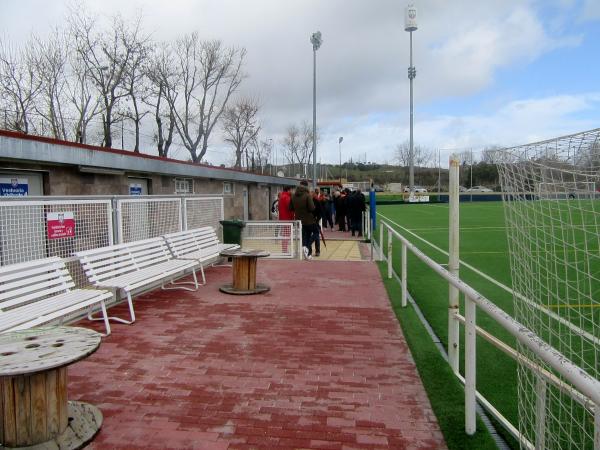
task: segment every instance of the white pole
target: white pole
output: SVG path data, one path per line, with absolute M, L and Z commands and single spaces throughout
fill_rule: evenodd
M 401 275 L 402 292 L 401 301 L 402 307 L 407 307 L 407 249 L 406 245 L 402 242 L 402 251 L 401 255 L 402 260 Z
M 459 171 L 460 164 L 456 155 L 451 155 L 449 165 L 449 256 L 448 270 L 453 276 L 459 277 Z M 448 334 L 448 354 L 450 366 L 455 373 L 459 373 L 459 341 L 460 325 L 454 316 L 459 307 L 459 292 L 457 288 L 449 284 Z
M 302 225 L 301 221 L 297 221 L 298 225 L 298 259 L 302 260 L 303 258 L 302 236 Z
M 476 430 L 476 303 L 466 295 L 465 300 L 465 430 L 468 435 L 473 435 Z
M 390 228 L 388 228 L 388 240 L 387 244 L 388 254 L 387 258 L 388 270 L 388 279 L 391 279 L 393 274 L 392 273 L 393 270 L 392 265 L 392 232 Z
M 409 150 L 409 180 L 410 190 L 412 194 L 414 191 L 414 150 L 413 127 L 414 114 L 413 109 L 413 85 L 414 75 L 416 72 L 413 68 L 413 46 L 412 31 L 410 31 L 410 65 L 409 69 L 410 91 L 410 127 Z
M 538 375 L 537 376 L 535 389 L 536 399 L 535 431 L 535 449 L 545 449 L 546 413 L 547 385 L 545 379 Z
M 595 420 L 594 441 L 594 450 L 600 450 L 600 404 L 596 404 L 595 407 Z
M 379 246 L 380 260 L 383 260 L 384 258 L 383 242 L 384 230 L 383 222 L 381 220 L 380 222 L 380 227 Z

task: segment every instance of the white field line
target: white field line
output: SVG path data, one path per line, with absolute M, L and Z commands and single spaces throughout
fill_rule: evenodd
M 518 293 L 517 293 L 511 288 L 498 281 L 469 264 L 459 259 L 459 263 L 473 272 L 497 286 L 531 306 L 543 312 L 555 320 L 564 325 L 579 335 L 593 342 L 597 345 L 600 345 L 600 339 L 563 318 L 559 316 L 554 312 L 541 305 L 535 303 Z M 410 234 L 424 243 L 448 257 L 449 253 L 432 243 L 426 240 L 415 233 L 393 221 L 380 213 L 376 213 L 390 223 Z

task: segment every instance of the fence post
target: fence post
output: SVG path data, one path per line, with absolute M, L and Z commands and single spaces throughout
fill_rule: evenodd
M 403 241 L 402 246 L 402 259 L 401 278 L 402 290 L 401 301 L 402 307 L 407 307 L 407 246 Z
M 122 219 L 121 204 L 118 198 L 113 197 L 112 202 L 113 207 L 114 235 L 114 242 L 118 244 L 123 243 L 122 228 Z
M 388 253 L 387 259 L 388 269 L 388 279 L 392 279 L 392 270 L 393 272 L 392 263 L 392 232 L 390 228 L 388 228 L 388 241 L 387 245 Z
M 465 295 L 465 430 L 468 435 L 473 435 L 476 430 L 476 303 L 469 297 Z
M 459 274 L 459 166 L 459 162 L 457 156 L 453 155 L 450 157 L 449 172 L 449 258 L 448 269 L 450 273 L 458 278 Z M 455 318 L 455 313 L 458 312 L 459 304 L 459 290 L 449 283 L 448 331 L 448 357 L 450 366 L 455 373 L 459 374 L 459 359 L 460 325 Z
M 179 231 L 184 231 L 188 229 L 187 222 L 187 209 L 188 203 L 186 198 L 182 196 L 181 200 L 182 204 L 181 212 L 182 222 L 181 230 Z
M 595 418 L 594 423 L 595 421 L 594 436 L 594 450 L 600 450 L 600 404 L 596 404 L 595 407 Z
M 545 443 L 546 406 L 547 392 L 547 382 L 540 376 L 536 376 L 535 395 L 536 393 L 535 430 L 535 449 L 542 449 L 546 448 Z
M 298 259 L 302 260 L 304 255 L 303 256 L 302 236 L 303 236 L 302 231 L 302 225 L 301 221 L 297 221 L 298 225 L 298 234 L 299 232 L 298 239 Z
M 383 242 L 384 230 L 384 222 L 380 222 L 380 226 L 379 229 L 380 233 L 379 246 L 380 260 L 383 260 L 384 258 Z

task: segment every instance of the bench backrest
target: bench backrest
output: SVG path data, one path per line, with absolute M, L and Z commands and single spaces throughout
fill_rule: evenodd
M 63 260 L 58 256 L 0 267 L 0 310 L 4 311 L 34 302 L 38 300 L 69 291 L 76 286 L 70 275 Z
M 87 277 L 92 284 L 96 284 L 102 281 L 144 269 L 173 258 L 166 243 L 161 237 L 114 245 L 75 253 L 80 262 Z
M 169 234 L 163 236 L 173 254 L 177 257 L 181 258 L 191 253 L 198 252 L 210 252 L 212 248 L 216 248 L 220 242 L 213 227 L 207 226 L 205 227 L 197 228 Z

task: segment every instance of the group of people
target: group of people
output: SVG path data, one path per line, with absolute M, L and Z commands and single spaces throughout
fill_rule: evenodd
M 341 190 L 335 190 L 331 196 L 326 192 L 321 192 L 319 188 L 309 190 L 307 181 L 303 180 L 292 194 L 289 187 L 285 187 L 278 197 L 279 220 L 300 220 L 302 224 L 302 242 L 305 259 L 312 259 L 313 252 L 312 247 L 314 243 L 316 257 L 320 256 L 320 244 L 321 226 L 326 230 L 329 226 L 333 231 L 335 223 L 338 227 L 338 231 L 345 232 L 346 230 L 351 231 L 352 235 L 362 236 L 362 216 L 365 209 L 365 197 L 360 190 L 352 191 L 348 188 Z

